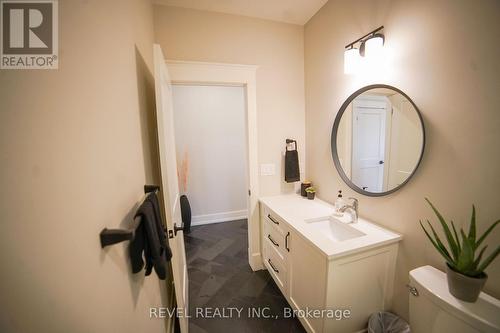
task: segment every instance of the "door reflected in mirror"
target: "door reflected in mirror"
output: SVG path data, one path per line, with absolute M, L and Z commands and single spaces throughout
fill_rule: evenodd
M 381 195 L 393 192 L 405 184 L 413 174 L 419 164 L 423 151 L 425 139 L 423 123 L 419 112 L 413 102 L 403 93 L 395 88 L 383 85 L 377 85 L 364 88 L 352 95 L 344 104 L 337 116 L 332 134 L 332 150 L 335 163 L 342 177 L 350 187 L 361 193 L 369 195 Z

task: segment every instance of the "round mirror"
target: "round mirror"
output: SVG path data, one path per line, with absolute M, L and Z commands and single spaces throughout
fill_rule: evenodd
M 333 159 L 336 167 L 342 178 L 351 188 L 360 193 L 370 196 L 381 196 L 394 192 L 406 184 L 415 172 L 422 158 L 425 142 L 425 134 L 422 116 L 413 101 L 399 89 L 386 85 L 377 84 L 364 87 L 354 93 L 344 102 L 337 115 L 333 126 L 331 142 Z

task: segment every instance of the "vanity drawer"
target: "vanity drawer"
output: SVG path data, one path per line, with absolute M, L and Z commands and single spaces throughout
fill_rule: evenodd
M 263 234 L 264 242 L 270 244 L 268 245 L 278 251 L 278 253 L 283 259 L 289 251 L 289 234 L 287 231 L 286 235 L 282 230 L 267 224 L 264 227 Z
M 283 226 L 284 222 L 267 208 L 266 206 L 261 206 L 263 207 L 262 212 L 262 216 L 264 223 L 266 226 L 270 226 L 275 228 L 283 234 L 284 234 Z
M 283 293 L 287 293 L 287 270 L 286 263 L 282 256 L 278 252 L 270 242 L 265 242 L 264 249 L 264 263 L 266 267 L 275 281 L 278 286 L 279 286 Z

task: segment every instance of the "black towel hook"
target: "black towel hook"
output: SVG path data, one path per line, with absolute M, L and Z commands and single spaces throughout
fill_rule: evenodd
M 136 231 L 141 222 L 142 217 L 137 215 L 134 219 L 132 224 L 129 229 L 110 229 L 104 228 L 100 233 L 100 239 L 101 247 L 103 248 L 107 246 L 119 243 L 125 241 L 134 239 Z M 159 186 L 153 185 L 144 185 L 144 192 L 145 194 L 141 201 L 140 200 L 139 206 L 144 202 L 149 193 L 159 191 Z

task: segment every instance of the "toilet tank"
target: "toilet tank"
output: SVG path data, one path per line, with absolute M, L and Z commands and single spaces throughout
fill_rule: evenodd
M 447 283 L 446 274 L 430 266 L 424 266 L 410 271 L 410 287 L 416 288 L 409 296 L 410 325 L 412 333 L 441 333 L 445 332 L 462 333 L 491 332 L 500 333 L 500 301 L 484 293 L 481 293 L 477 302 L 473 303 L 461 301 L 457 299 L 449 293 Z

